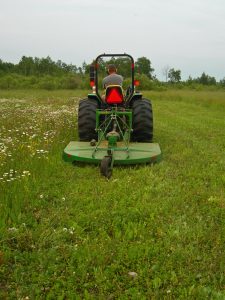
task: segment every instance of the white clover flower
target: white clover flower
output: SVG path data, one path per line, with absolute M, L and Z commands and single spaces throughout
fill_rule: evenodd
M 9 229 L 8 227 L 8 231 L 14 232 L 18 231 L 18 229 L 14 227 L 10 227 Z
M 135 278 L 139 275 L 135 272 L 128 272 L 128 275 L 133 278 Z
M 28 175 L 30 175 L 30 171 L 25 170 L 24 169 L 23 174 Z

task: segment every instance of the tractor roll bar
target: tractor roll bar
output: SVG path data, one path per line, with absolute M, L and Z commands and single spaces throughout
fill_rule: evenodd
M 106 53 L 98 55 L 96 59 L 95 60 L 94 68 L 95 70 L 95 77 L 94 81 L 95 81 L 96 92 L 97 96 L 101 99 L 101 97 L 98 92 L 98 62 L 100 58 L 105 57 L 126 57 L 130 58 L 131 62 L 131 76 L 132 82 L 131 91 L 131 95 L 133 95 L 134 91 L 134 60 L 132 56 L 126 53 L 120 54 L 104 54 Z

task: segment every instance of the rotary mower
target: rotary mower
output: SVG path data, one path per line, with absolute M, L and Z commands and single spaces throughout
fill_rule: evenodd
M 136 87 L 138 83 L 134 78 L 134 61 L 131 55 L 125 53 L 123 54 L 102 54 L 97 57 L 94 64 L 90 69 L 90 83 L 92 91 L 87 98 L 80 101 L 78 113 L 78 125 L 79 141 L 71 141 L 64 150 L 63 155 L 63 159 L 67 162 L 79 162 L 100 164 L 101 174 L 109 179 L 112 175 L 113 165 L 123 165 L 160 162 L 161 156 L 161 151 L 158 143 L 152 143 L 153 135 L 153 115 L 151 102 L 143 97 L 141 93 L 136 91 Z M 99 64 L 99 60 L 105 57 L 124 57 L 130 59 L 131 81 L 131 85 L 125 94 L 122 87 L 118 85 L 111 85 L 106 88 L 104 102 L 99 92 L 98 74 Z

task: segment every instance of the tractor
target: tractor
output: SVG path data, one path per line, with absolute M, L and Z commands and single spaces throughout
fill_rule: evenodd
M 87 98 L 83 99 L 79 102 L 78 119 L 78 127 L 79 141 L 71 141 L 64 150 L 63 155 L 63 159 L 67 162 L 82 162 L 100 164 L 100 173 L 108 179 L 112 176 L 113 165 L 124 165 L 146 163 L 153 163 L 161 161 L 161 151 L 158 144 L 152 142 L 153 138 L 153 118 L 152 105 L 150 100 L 144 98 L 142 94 L 135 89 L 139 83 L 134 76 L 134 58 L 130 55 L 125 53 L 123 54 L 101 54 L 95 59 L 94 63 L 90 68 L 90 84 L 92 91 Z M 129 58 L 130 66 L 131 83 L 129 87 L 125 92 L 120 85 L 108 85 L 105 91 L 104 102 L 99 87 L 99 63 L 101 59 L 110 57 Z

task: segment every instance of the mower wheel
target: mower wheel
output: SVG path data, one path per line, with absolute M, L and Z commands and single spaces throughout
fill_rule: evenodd
M 132 106 L 132 110 L 133 114 L 132 113 L 133 119 L 133 131 L 131 136 L 131 140 L 135 142 L 151 142 L 153 137 L 153 117 L 152 106 L 150 101 L 146 99 L 141 99 L 143 100 L 135 100 Z
M 79 102 L 78 119 L 78 129 L 79 137 L 80 141 L 86 141 L 97 140 L 97 134 L 95 130 L 96 126 L 96 111 L 99 107 L 98 103 L 95 99 L 84 99 Z
M 102 175 L 109 179 L 111 177 L 112 173 L 111 162 L 112 160 L 111 156 L 106 156 L 102 159 L 100 167 L 100 171 Z

